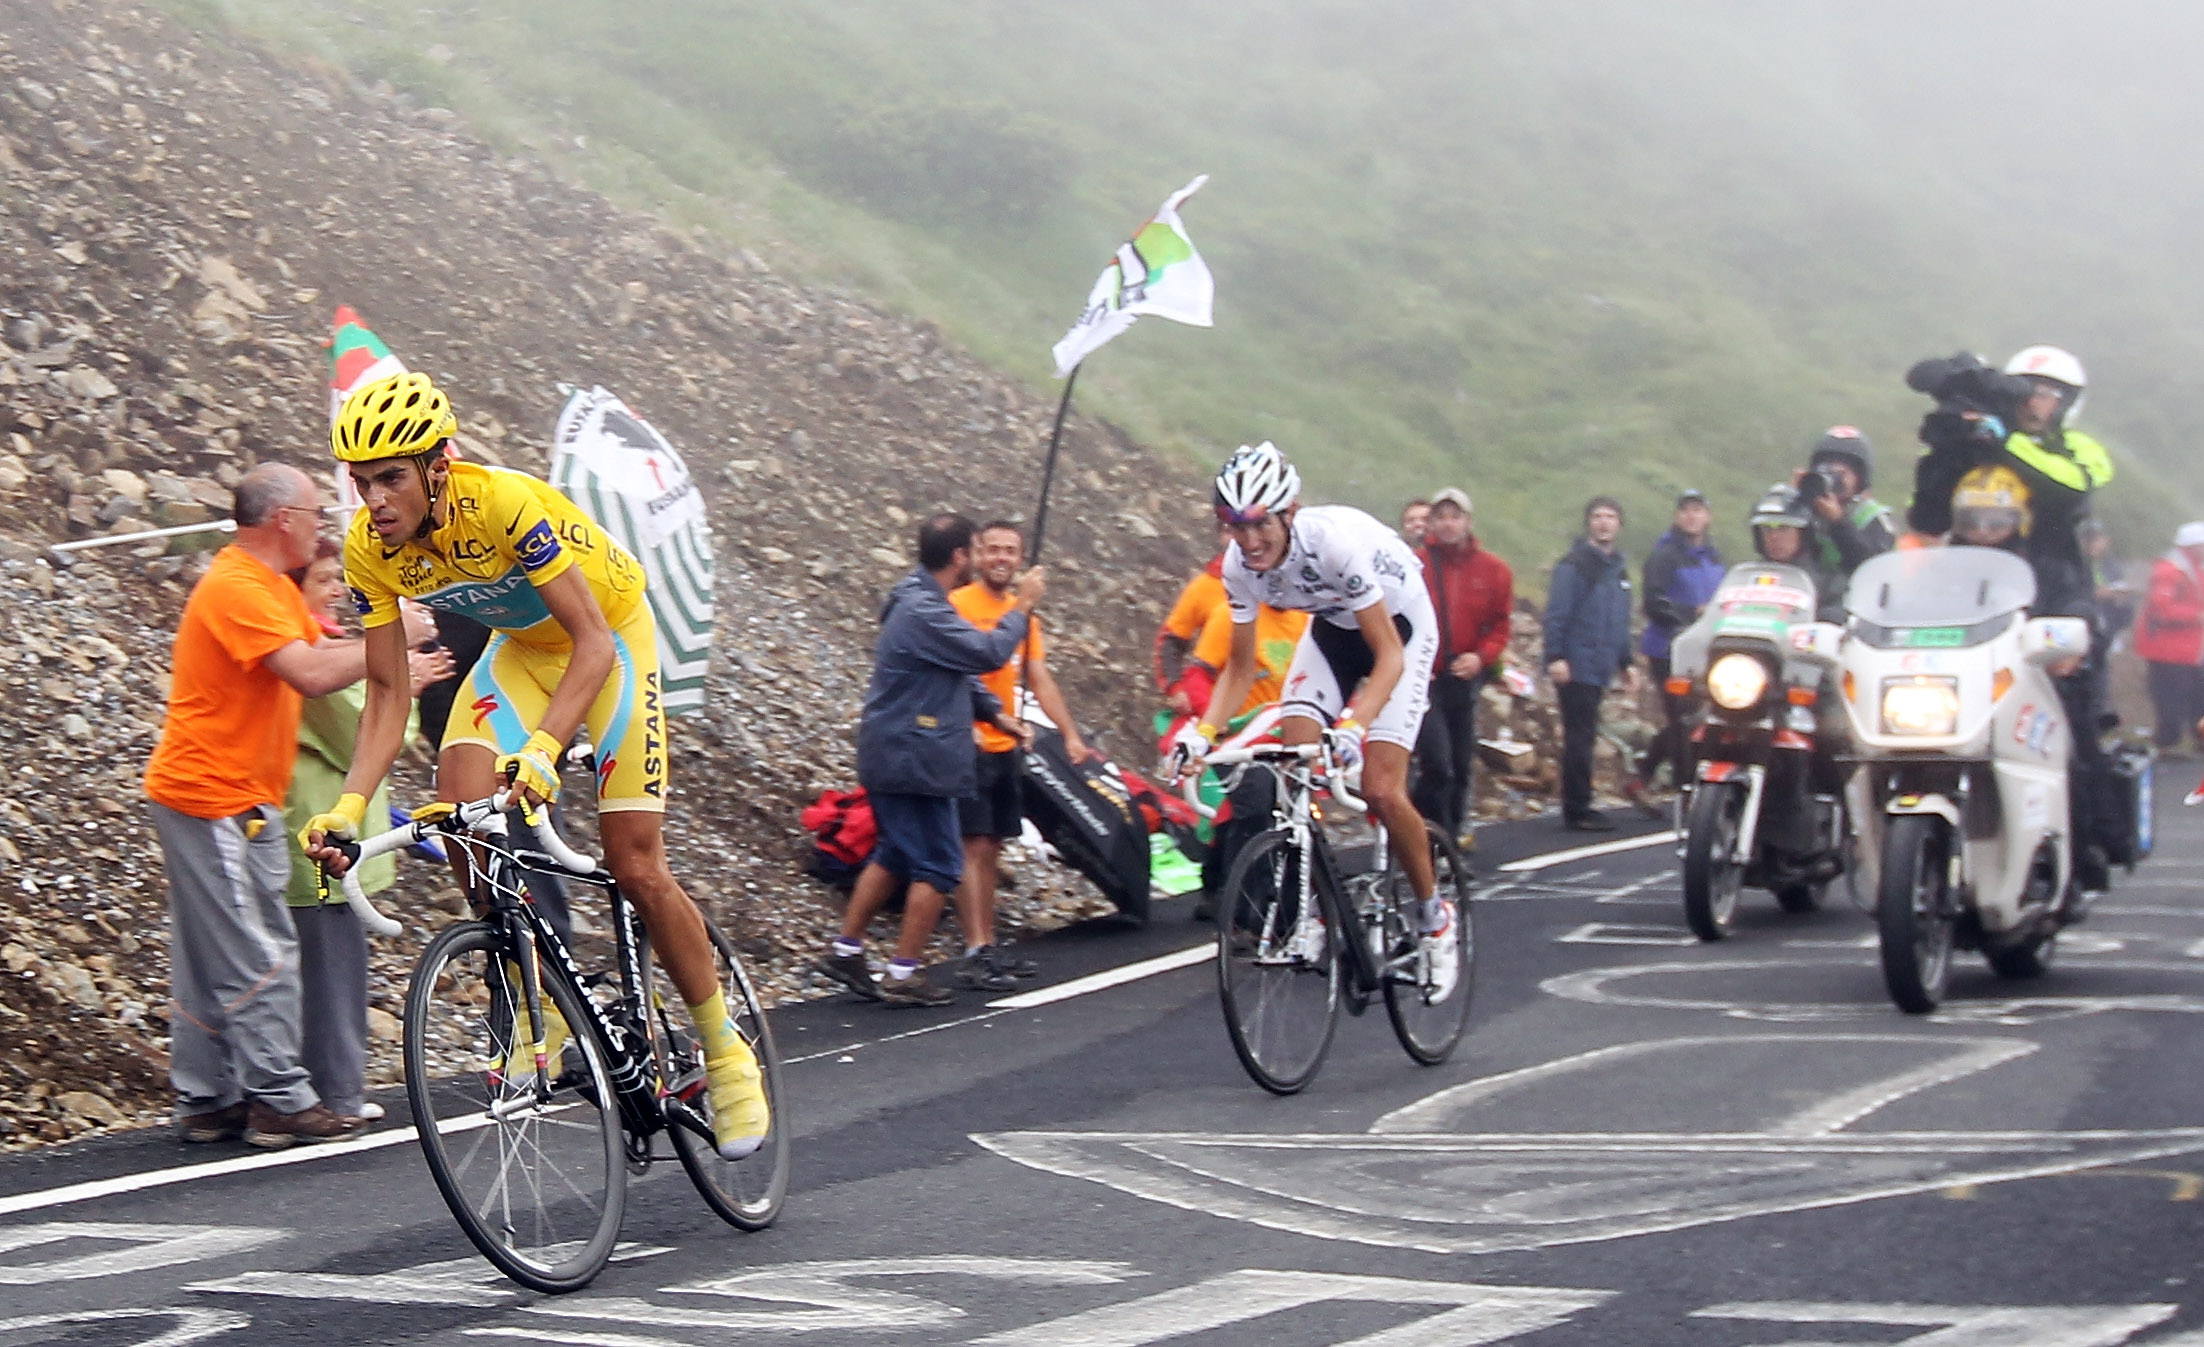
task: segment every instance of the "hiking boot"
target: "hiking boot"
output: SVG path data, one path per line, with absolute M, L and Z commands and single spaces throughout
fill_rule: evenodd
M 771 1128 L 770 1111 L 756 1057 L 744 1044 L 737 1051 L 707 1058 L 705 1064 L 709 1085 L 708 1095 L 717 1153 L 725 1160 L 741 1160 L 759 1149 Z
M 281 1150 L 298 1143 L 311 1144 L 345 1140 L 357 1135 L 363 1125 L 361 1119 L 341 1117 L 320 1104 L 295 1113 L 282 1114 L 256 1099 L 250 1104 L 244 1134 L 247 1143 L 260 1149 Z
M 887 977 L 879 984 L 878 999 L 892 1007 L 937 1007 L 949 1004 L 956 1000 L 956 994 L 952 989 L 940 986 L 931 981 L 927 970 L 922 968 L 906 978 Z
M 1016 956 L 1000 946 L 993 944 L 983 947 L 993 968 L 997 971 L 1017 980 L 1029 980 L 1039 977 L 1040 968 L 1036 961 Z
M 884 999 L 879 986 L 874 979 L 862 952 L 850 954 L 829 953 L 815 960 L 811 966 L 813 970 L 835 982 L 851 993 L 867 1000 L 878 1001 Z
M 991 956 L 992 947 L 982 947 L 968 954 L 959 962 L 955 972 L 956 981 L 960 986 L 983 991 L 998 992 L 1012 990 L 1015 985 L 1014 979 L 998 967 Z
M 238 1139 L 245 1133 L 248 1115 L 248 1106 L 243 1100 L 210 1112 L 179 1116 L 174 1127 L 179 1141 L 185 1144 L 211 1144 Z

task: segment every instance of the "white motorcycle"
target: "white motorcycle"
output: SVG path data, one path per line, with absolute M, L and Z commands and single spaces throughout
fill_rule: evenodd
M 1842 653 L 1841 687 L 1861 768 L 1852 778 L 1852 813 L 1866 825 L 1861 858 L 1876 897 L 1882 967 L 1891 999 L 1909 1014 L 1933 1011 L 1944 995 L 1953 949 L 1979 949 L 2000 977 L 2031 978 L 2047 968 L 2059 929 L 2077 915 L 2067 902 L 2074 844 L 2069 832 L 2068 767 L 2073 734 L 2048 670 L 2087 654 L 2090 633 L 2081 618 L 2028 618 L 2024 610 L 2036 599 L 2033 572 L 2022 558 L 1996 549 L 1956 546 L 1888 553 L 1868 561 L 1853 575 L 1846 598 L 1851 618 Z

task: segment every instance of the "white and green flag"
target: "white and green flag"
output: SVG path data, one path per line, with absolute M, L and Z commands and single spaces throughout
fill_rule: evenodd
M 1177 214 L 1179 206 L 1208 181 L 1203 174 L 1169 197 L 1152 217 L 1117 253 L 1098 279 L 1077 322 L 1053 348 L 1058 377 L 1066 377 L 1088 355 L 1130 327 L 1140 315 L 1154 315 L 1197 327 L 1213 326 L 1214 281 Z
M 665 711 L 672 715 L 702 710 L 712 627 L 712 542 L 701 492 L 681 457 L 664 436 L 604 388 L 574 391 L 556 421 L 550 481 L 638 559 L 647 576 L 647 592 L 657 629 Z

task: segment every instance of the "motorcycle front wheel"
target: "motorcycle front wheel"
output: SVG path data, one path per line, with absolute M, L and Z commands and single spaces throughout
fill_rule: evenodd
M 1889 995 L 1898 1007 L 1909 1014 L 1926 1014 L 1936 1009 L 1946 991 L 1953 947 L 1953 920 L 1947 900 L 1949 827 L 1942 819 L 1925 815 L 1908 815 L 1892 819 L 1885 839 L 1877 907 L 1881 962 Z
M 1741 827 L 1747 790 L 1739 783 L 1702 783 L 1694 790 L 1688 814 L 1682 884 L 1685 915 L 1691 930 L 1702 941 L 1713 942 L 1725 938 L 1733 922 L 1742 879 L 1742 866 L 1733 856 Z

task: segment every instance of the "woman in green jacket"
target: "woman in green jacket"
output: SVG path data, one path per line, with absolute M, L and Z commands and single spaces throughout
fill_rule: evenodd
M 363 681 L 304 703 L 291 791 L 286 807 L 286 829 L 292 836 L 288 901 L 297 931 L 302 983 L 301 1056 L 325 1105 L 339 1116 L 379 1118 L 383 1110 L 364 1099 L 367 1034 L 368 952 L 365 932 L 337 887 L 323 897 L 314 865 L 297 849 L 296 837 L 318 805 L 338 793 L 348 768 L 365 697 Z M 345 591 L 338 545 L 324 537 L 312 562 L 290 575 L 328 639 L 346 638 L 337 616 Z M 450 656 L 440 649 L 411 655 L 413 691 L 451 672 Z M 388 889 L 395 881 L 395 856 L 366 861 L 357 873 L 369 894 Z M 370 819 L 388 818 L 387 785 L 370 804 Z

